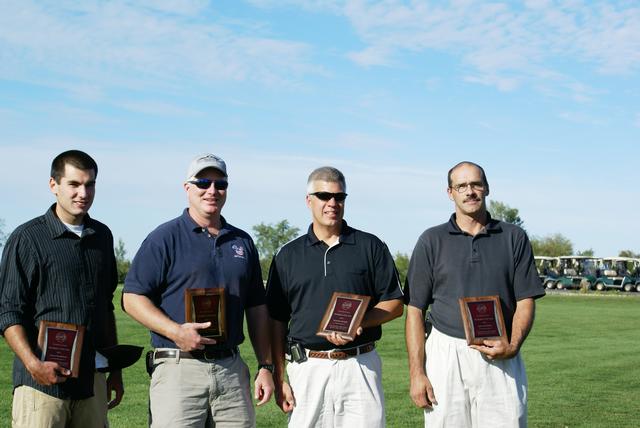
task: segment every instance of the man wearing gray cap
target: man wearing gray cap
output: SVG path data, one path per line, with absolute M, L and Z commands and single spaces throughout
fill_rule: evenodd
M 245 232 L 229 224 L 221 214 L 227 196 L 228 178 L 226 164 L 222 159 L 209 153 L 195 157 L 189 166 L 184 186 L 189 205 L 180 216 L 159 226 L 145 239 L 133 261 L 124 285 L 123 306 L 128 314 L 151 330 L 151 339 L 154 350 L 148 358 L 148 368 L 152 375 L 150 386 L 150 426 L 155 427 L 173 427 L 180 426 L 255 427 L 255 412 L 251 401 L 249 371 L 238 352 L 238 345 L 243 342 L 243 316 L 246 312 L 249 335 L 259 364 L 255 380 L 254 395 L 258 405 L 268 402 L 274 390 L 269 340 L 269 325 L 258 255 L 251 237 Z

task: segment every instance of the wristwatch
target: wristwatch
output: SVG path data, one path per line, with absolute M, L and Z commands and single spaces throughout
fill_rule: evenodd
M 272 364 L 259 364 L 258 367 L 258 373 L 259 371 L 259 370 L 264 368 L 273 374 L 274 370 L 274 365 Z

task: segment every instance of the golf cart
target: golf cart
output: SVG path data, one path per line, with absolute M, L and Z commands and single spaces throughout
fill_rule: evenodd
M 556 289 L 577 289 L 581 288 L 592 289 L 596 281 L 597 273 L 597 268 L 600 259 L 592 256 L 584 256 L 573 255 L 569 256 L 562 256 L 558 257 L 559 261 L 559 276 L 556 282 Z
M 598 277 L 595 284 L 596 289 L 600 291 L 608 289 L 617 289 L 627 291 L 635 291 L 637 278 L 634 277 L 630 270 L 635 268 L 634 264 L 637 259 L 626 257 L 610 257 L 602 259 Z
M 535 262 L 539 278 L 540 278 L 541 282 L 545 288 L 551 289 L 555 288 L 558 275 L 558 257 L 540 256 L 535 256 Z

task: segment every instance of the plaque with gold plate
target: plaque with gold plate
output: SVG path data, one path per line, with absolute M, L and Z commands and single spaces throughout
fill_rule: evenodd
M 482 345 L 485 339 L 508 341 L 503 314 L 501 307 L 499 295 L 491 295 L 493 296 L 473 297 L 468 297 L 460 298 L 459 301 L 464 327 L 466 339 L 468 344 Z
M 191 323 L 202 323 L 209 322 L 212 324 L 207 328 L 198 330 L 201 336 L 214 339 L 219 343 L 226 341 L 227 336 L 226 321 L 226 296 L 224 288 L 194 288 L 185 290 L 185 321 Z
M 62 367 L 71 371 L 71 377 L 76 378 L 79 376 L 80 360 L 85 330 L 84 326 L 74 324 L 46 321 L 40 321 L 38 339 L 38 345 L 42 352 L 41 357 L 41 361 L 49 361 L 58 363 Z
M 334 292 L 323 317 L 316 334 L 319 336 L 328 336 L 335 332 L 347 339 L 354 340 L 356 336 L 356 332 L 361 323 L 370 301 L 371 297 L 362 295 L 337 292 Z

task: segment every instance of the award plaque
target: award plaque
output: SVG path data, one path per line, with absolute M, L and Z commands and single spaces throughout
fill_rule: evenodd
M 348 339 L 354 340 L 356 336 L 356 332 L 361 323 L 370 301 L 371 297 L 362 295 L 334 292 L 316 334 L 320 336 L 328 336 L 335 332 Z
M 485 339 L 495 339 L 508 341 L 499 296 L 493 295 L 494 296 L 472 297 L 459 298 L 459 301 L 463 322 L 467 343 L 472 344 L 481 345 Z
M 62 367 L 71 371 L 71 377 L 77 378 L 79 374 L 79 365 L 85 329 L 85 327 L 73 324 L 45 321 L 41 321 L 39 326 L 38 345 L 42 351 L 41 360 L 46 361 L 56 362 Z
M 195 288 L 185 290 L 185 321 L 191 323 L 198 323 L 211 322 L 210 327 L 199 330 L 199 334 L 204 337 L 215 339 L 218 343 L 226 341 L 227 331 L 226 327 L 225 302 L 225 288 Z

